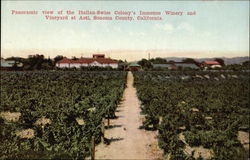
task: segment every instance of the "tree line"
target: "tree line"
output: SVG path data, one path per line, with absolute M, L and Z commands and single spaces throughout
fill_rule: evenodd
M 244 62 L 241 64 L 234 64 L 226 65 L 224 60 L 220 58 L 216 58 L 212 61 L 215 61 L 219 63 L 222 67 L 221 68 L 217 68 L 215 69 L 226 70 L 249 70 L 250 65 L 250 61 L 249 60 Z M 172 60 L 168 61 L 166 59 L 160 58 L 153 58 L 148 60 L 147 59 L 143 59 L 139 61 L 138 62 L 139 66 L 140 64 L 144 70 L 152 70 L 153 68 L 153 64 L 172 64 L 176 62 Z M 198 65 L 196 66 L 201 66 L 201 63 L 192 58 L 187 58 L 182 60 L 183 63 L 192 63 Z
M 10 57 L 5 59 L 7 60 L 11 60 L 17 62 L 19 62 L 23 64 L 23 70 L 49 70 L 56 69 L 56 63 L 66 57 L 59 55 L 51 59 L 52 58 L 45 58 L 45 56 L 41 54 L 42 55 L 38 54 L 34 55 L 29 55 L 28 58 L 14 57 Z M 175 63 L 175 61 L 169 60 L 171 61 L 167 61 L 166 59 L 157 57 L 159 58 L 152 58 L 148 60 L 146 59 L 142 59 L 136 63 L 140 64 L 144 70 L 153 70 L 153 64 L 168 64 Z M 215 58 L 214 61 L 217 61 L 222 67 L 216 69 L 229 70 L 249 70 L 250 64 L 250 60 L 246 61 L 241 64 L 234 64 L 226 65 L 223 59 L 219 58 Z M 85 67 L 80 69 L 89 71 L 93 70 L 114 70 L 114 69 L 107 67 L 108 68 L 98 67 Z M 119 66 L 117 70 L 123 70 L 127 67 L 129 63 L 126 61 L 118 60 L 118 62 Z M 187 63 L 193 63 L 197 65 L 199 67 L 201 63 L 196 61 L 196 60 L 191 58 L 187 58 L 182 60 L 182 62 Z M 76 60 L 79 59 L 74 56 L 70 59 L 75 60 Z M 67 70 L 72 70 L 72 68 L 68 69 L 64 69 Z M 17 66 L 13 65 L 14 69 Z
M 16 57 L 11 57 L 4 59 L 6 60 L 18 62 L 23 64 L 22 70 L 47 70 L 60 69 L 56 67 L 56 63 L 66 57 L 62 56 L 63 55 L 58 55 L 55 57 L 51 59 L 52 58 L 45 58 L 45 56 L 41 54 L 37 54 L 35 55 L 29 55 L 28 58 Z M 94 70 L 115 70 L 110 67 L 82 67 L 81 70 L 91 71 Z M 75 68 L 66 68 L 62 70 L 75 70 Z M 71 60 L 75 60 L 79 59 L 74 56 L 72 56 Z M 13 67 L 14 70 L 18 68 L 17 67 L 15 64 Z M 119 60 L 118 63 L 125 63 L 121 60 Z M 123 68 L 119 68 L 116 70 L 121 70 Z M 126 61 L 125 62 L 126 64 Z

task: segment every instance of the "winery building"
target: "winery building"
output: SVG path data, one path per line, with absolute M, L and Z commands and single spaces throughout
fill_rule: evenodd
M 221 68 L 222 67 L 220 63 L 216 61 L 204 61 L 202 64 L 205 69 L 210 68 Z
M 4 60 L 2 57 L 1 60 L 0 70 L 8 70 L 6 71 L 15 70 L 21 70 L 23 66 L 23 63 L 12 60 Z
M 118 62 L 115 61 L 109 58 L 105 58 L 105 55 L 103 54 L 95 54 L 94 53 L 93 58 L 82 58 L 75 60 L 65 58 L 61 60 L 56 63 L 56 66 L 60 68 L 72 68 L 89 67 L 107 67 L 118 68 Z

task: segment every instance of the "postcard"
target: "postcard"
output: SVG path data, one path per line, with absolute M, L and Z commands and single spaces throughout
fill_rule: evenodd
M 1 5 L 1 74 L 0 136 L 1 140 L 0 149 L 0 159 L 103 159 L 167 159 L 179 160 L 190 159 L 249 159 L 249 14 L 249 1 L 218 1 L 208 0 L 186 1 L 128 1 L 124 0 L 116 1 L 111 0 L 105 1 L 100 0 L 88 1 L 83 0 L 71 1 L 66 0 L 44 1 L 22 1 L 2 0 Z

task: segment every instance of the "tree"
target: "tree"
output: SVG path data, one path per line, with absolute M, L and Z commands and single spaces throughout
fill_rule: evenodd
M 54 59 L 54 61 L 55 63 L 63 59 L 64 57 L 61 55 L 57 55 Z
M 162 58 L 156 58 L 154 59 L 153 59 L 148 60 L 154 64 L 166 64 L 167 62 L 167 60 Z
M 12 57 L 14 56 L 6 58 L 6 60 L 11 60 L 17 62 L 24 62 L 25 60 L 25 58 L 19 57 Z
M 52 69 L 54 66 L 52 61 L 49 57 L 49 59 L 45 59 L 44 56 L 44 55 L 35 54 L 37 55 L 29 55 L 25 62 L 24 63 L 24 69 L 27 70 L 35 70 L 48 69 Z
M 176 62 L 174 60 L 170 60 L 169 63 L 173 63 L 172 64 Z
M 39 70 L 43 68 L 41 67 L 43 62 L 44 62 L 44 55 L 41 55 L 38 54 L 34 55 L 29 55 L 27 60 L 25 64 L 25 68 L 29 70 Z
M 221 66 L 225 66 L 224 60 L 220 58 L 215 58 L 214 61 L 217 61 Z
M 143 67 L 141 68 L 146 68 L 147 69 L 152 68 L 152 66 L 151 62 L 146 59 L 143 59 L 141 60 L 137 63 Z
M 78 60 L 80 58 L 77 58 L 74 56 L 73 55 L 72 60 Z
M 125 63 L 121 60 L 118 60 L 118 63 Z
M 118 62 L 118 70 L 125 70 L 127 68 L 128 64 L 126 60 L 125 61 L 121 60 L 116 61 Z
M 246 61 L 242 63 L 243 67 L 245 67 L 249 69 L 250 67 L 250 61 Z
M 189 63 L 193 63 L 197 64 L 198 62 L 191 58 L 185 58 L 187 59 L 183 59 L 182 62 Z

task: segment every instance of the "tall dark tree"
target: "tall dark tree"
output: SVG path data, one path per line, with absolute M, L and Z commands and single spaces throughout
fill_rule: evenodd
M 143 60 L 138 61 L 138 64 L 142 66 L 142 68 L 148 68 L 146 69 L 151 68 L 152 68 L 152 66 L 151 62 L 146 59 L 141 59 Z
M 217 61 L 220 65 L 224 66 L 225 64 L 223 59 L 219 58 L 215 58 L 214 61 Z
M 55 63 L 63 59 L 64 57 L 61 55 L 57 55 L 54 59 L 54 61 Z
M 185 58 L 187 59 L 183 59 L 182 62 L 187 63 L 193 63 L 197 65 L 198 66 L 200 66 L 200 63 L 195 60 L 196 59 L 190 58 Z
M 27 70 L 35 70 L 48 69 L 52 69 L 54 66 L 52 61 L 49 57 L 49 59 L 47 59 L 43 56 L 45 55 L 41 55 L 38 54 L 34 55 L 29 55 L 25 62 L 24 63 L 24 69 Z
M 27 61 L 25 65 L 28 70 L 38 70 L 42 69 L 42 64 L 44 61 L 44 55 L 41 55 L 37 54 L 35 55 L 29 55 Z
M 187 59 L 183 59 L 182 62 L 189 63 L 195 63 L 196 65 L 197 61 L 192 58 L 185 58 Z

